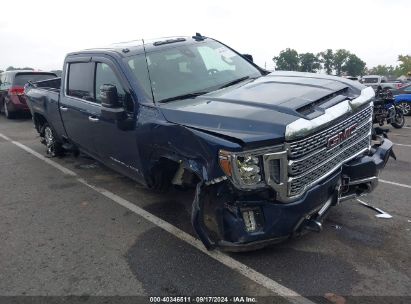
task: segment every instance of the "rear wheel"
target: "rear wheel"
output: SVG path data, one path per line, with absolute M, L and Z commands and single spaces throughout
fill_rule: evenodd
M 43 137 L 45 146 L 46 145 L 47 149 L 47 153 L 50 157 L 54 157 L 63 155 L 64 150 L 61 142 L 59 142 L 56 136 L 54 131 L 48 123 L 45 123 L 42 128 L 41 135 Z
M 395 121 L 391 123 L 394 128 L 398 128 L 398 129 L 403 127 L 405 123 L 405 118 L 403 112 L 400 108 L 396 108 L 396 112 L 394 120 Z
M 406 102 L 402 102 L 398 105 L 402 110 L 404 115 L 410 115 L 411 113 L 411 103 Z

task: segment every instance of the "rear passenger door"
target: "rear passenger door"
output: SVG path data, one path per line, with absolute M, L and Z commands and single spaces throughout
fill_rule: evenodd
M 93 139 L 98 131 L 97 123 L 101 112 L 101 106 L 96 101 L 94 87 L 94 64 L 90 58 L 74 58 L 67 61 L 65 73 L 66 76 L 64 90 L 60 102 L 60 111 L 66 132 L 70 140 L 80 147 L 83 151 L 97 158 L 98 158 Z

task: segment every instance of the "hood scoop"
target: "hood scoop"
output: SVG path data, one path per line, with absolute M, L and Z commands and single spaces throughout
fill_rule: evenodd
M 296 109 L 297 112 L 305 117 L 305 118 L 310 120 L 324 114 L 326 109 L 335 105 L 349 98 L 348 93 L 349 88 L 345 86 L 345 88 L 333 93 L 323 97 L 311 103 Z

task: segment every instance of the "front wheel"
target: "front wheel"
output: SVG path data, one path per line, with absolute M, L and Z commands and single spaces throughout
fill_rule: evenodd
M 410 115 L 411 113 L 411 103 L 405 102 L 401 102 L 398 106 L 402 111 L 404 115 Z
M 47 154 L 51 157 L 62 156 L 64 152 L 62 145 L 62 143 L 57 139 L 54 131 L 48 123 L 44 124 L 40 134 L 43 138 L 44 144 L 46 145 L 47 149 Z
M 394 117 L 394 122 L 391 123 L 393 127 L 398 129 L 403 127 L 405 123 L 405 118 L 402 109 L 398 108 L 396 108 L 395 119 Z

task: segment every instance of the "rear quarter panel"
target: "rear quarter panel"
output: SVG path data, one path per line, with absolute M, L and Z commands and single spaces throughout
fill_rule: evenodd
M 57 134 L 56 135 L 60 138 L 65 137 L 65 131 L 62 122 L 59 110 L 59 102 L 60 94 L 58 90 L 49 90 L 36 88 L 32 88 L 26 93 L 27 101 L 33 116 L 37 114 L 42 115 L 53 128 Z

